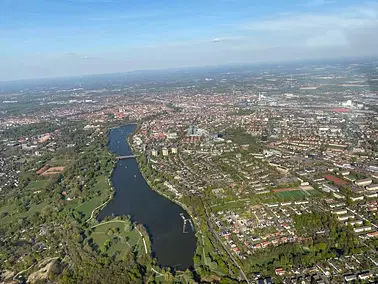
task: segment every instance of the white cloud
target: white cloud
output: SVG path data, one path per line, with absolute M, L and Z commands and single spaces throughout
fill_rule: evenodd
M 264 19 L 259 21 L 249 22 L 239 26 L 240 30 L 246 34 L 254 35 L 259 34 L 261 43 L 276 45 L 280 45 L 283 47 L 294 46 L 299 52 L 301 48 L 310 48 L 311 52 L 317 48 L 322 50 L 327 55 L 325 48 L 342 47 L 349 52 L 351 56 L 358 54 L 371 55 L 372 53 L 377 54 L 378 46 L 378 40 L 373 40 L 377 38 L 378 22 L 378 3 L 370 3 L 368 4 L 360 4 L 348 7 L 328 9 L 327 12 L 316 12 L 296 14 L 280 15 L 275 18 Z
M 364 15 L 369 18 L 374 19 L 378 18 L 377 17 L 377 11 L 373 9 L 360 9 L 359 13 L 360 12 L 363 16 Z
M 348 46 L 349 43 L 347 38 L 343 32 L 339 30 L 329 30 L 324 34 L 317 36 L 311 37 L 306 41 L 306 45 L 309 47 L 337 47 Z
M 284 61 L 313 58 L 330 58 L 344 56 L 355 56 L 378 55 L 378 3 L 363 4 L 356 1 L 358 5 L 343 7 L 339 5 L 328 5 L 332 0 L 313 0 L 316 5 L 325 5 L 320 12 L 313 12 L 317 9 L 305 9 L 314 11 L 300 14 L 296 12 L 281 13 L 269 18 L 251 18 L 251 21 L 232 25 L 224 25 L 218 29 L 212 29 L 205 33 L 185 38 L 167 37 L 163 36 L 147 41 L 123 46 L 122 42 L 110 50 L 96 51 L 79 49 L 78 53 L 69 52 L 35 55 L 31 58 L 27 56 L 10 58 L 0 54 L 0 60 L 4 68 L 0 68 L 0 79 L 34 76 L 58 76 L 70 74 L 75 75 L 95 73 L 118 72 L 135 69 L 161 68 L 234 63 Z M 154 12 L 144 14 L 137 14 L 130 16 L 119 14 L 94 15 L 92 20 L 103 21 L 116 18 L 124 20 L 147 16 L 154 17 Z M 11 33 L 3 33 L 0 43 L 0 48 L 4 48 L 8 42 L 7 37 L 12 37 Z M 50 27 L 46 27 L 42 35 L 56 35 L 55 30 Z M 74 33 L 81 40 L 87 34 L 82 30 L 80 34 Z M 187 34 L 181 30 L 180 34 Z M 95 36 L 87 40 L 94 40 Z M 25 68 L 26 61 L 29 67 Z M 29 66 L 41 66 L 35 68 Z
M 262 22 L 250 23 L 245 26 L 246 29 L 251 30 L 269 32 L 274 32 L 293 31 L 311 29 L 332 29 L 337 28 L 342 29 L 361 28 L 370 27 L 378 25 L 378 20 L 369 18 L 357 17 L 349 17 L 345 15 L 325 15 L 307 14 L 303 14 L 305 15 L 300 15 L 285 17 L 278 19 L 263 21 Z
M 94 56 L 84 55 L 86 54 L 80 54 L 73 52 L 65 52 L 62 57 L 65 59 L 79 60 L 81 59 L 85 60 L 96 59 L 98 58 Z
M 308 13 L 296 14 L 282 15 L 278 17 L 266 20 L 251 22 L 243 24 L 243 29 L 253 31 L 273 32 L 294 31 L 298 30 L 319 29 L 348 29 L 373 27 L 378 25 L 378 4 L 367 4 L 365 5 L 361 5 L 345 8 L 339 11 L 335 10 L 325 13 Z
M 212 40 L 212 42 L 216 43 L 223 42 L 231 42 L 240 41 L 245 39 L 245 37 L 239 36 L 227 36 L 225 37 L 217 37 Z

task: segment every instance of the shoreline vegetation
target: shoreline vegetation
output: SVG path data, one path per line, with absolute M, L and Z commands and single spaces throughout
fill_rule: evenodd
M 201 266 L 201 262 L 196 264 L 195 258 L 197 257 L 197 250 L 201 251 L 204 249 L 203 242 L 204 234 L 201 229 L 201 221 L 197 217 L 195 218 L 193 213 L 191 209 L 187 205 L 163 192 L 157 189 L 153 184 L 149 178 L 147 178 L 142 166 L 141 158 L 143 154 L 136 155 L 134 147 L 132 145 L 131 140 L 134 135 L 138 130 L 138 127 L 141 127 L 139 123 L 134 132 L 127 137 L 126 140 L 130 148 L 132 153 L 135 157 L 137 164 L 139 170 L 150 189 L 174 203 L 181 207 L 190 217 L 192 221 L 193 225 L 194 232 L 196 239 L 196 250 L 193 256 L 193 269 L 197 270 L 196 266 Z M 242 268 L 242 264 L 239 263 L 235 260 L 230 252 L 219 239 L 215 236 L 213 236 L 214 233 L 211 229 L 211 234 L 213 237 L 208 239 L 210 242 L 214 241 L 219 242 L 224 251 L 232 260 L 233 265 L 239 272 L 241 276 L 241 280 L 248 284 L 249 282 L 248 278 Z M 202 203 L 204 207 L 206 215 L 209 217 L 208 209 L 205 204 Z M 211 275 L 210 278 L 215 275 Z
M 145 181 L 148 185 L 151 190 L 157 193 L 172 202 L 179 206 L 184 211 L 189 215 L 192 221 L 193 227 L 193 232 L 196 238 L 196 240 L 197 248 L 200 244 L 200 229 L 198 225 L 195 221 L 193 214 L 190 209 L 187 205 L 164 193 L 154 187 L 152 183 L 146 176 L 144 171 L 142 170 L 140 158 L 141 155 L 137 155 L 135 150 L 130 141 L 140 126 L 140 123 L 138 123 L 136 128 L 133 133 L 132 133 L 126 138 L 126 142 L 129 146 L 133 155 L 135 156 L 135 159 L 139 170 Z M 194 256 L 193 254 L 193 258 L 194 260 Z
M 135 131 L 127 137 L 126 142 L 129 146 L 133 155 L 134 155 L 138 166 L 138 168 L 144 179 L 150 188 L 152 190 L 156 192 L 160 195 L 164 197 L 178 205 L 189 215 L 192 220 L 195 218 L 191 215 L 193 215 L 190 211 L 189 207 L 181 202 L 158 190 L 153 186 L 151 181 L 147 178 L 146 178 L 145 174 L 141 168 L 140 155 L 135 155 L 135 150 L 130 142 L 130 140 L 137 131 L 140 125 L 139 123 Z
M 101 211 L 114 197 L 116 192 L 112 182 L 112 177 L 116 164 L 115 156 L 107 146 L 109 139 L 108 134 L 112 125 L 105 125 L 98 130 L 84 129 L 84 123 L 74 121 L 60 126 L 56 136 L 57 150 L 52 154 L 48 152 L 44 156 L 24 161 L 21 168 L 22 180 L 18 190 L 3 191 L 4 198 L 1 202 L 2 234 L 0 259 L 3 265 L 0 271 L 1 282 L 9 283 L 14 280 L 20 283 L 126 283 L 144 283 L 156 281 L 160 282 L 154 269 L 166 277 L 171 276 L 165 268 L 158 267 L 151 253 L 151 244 L 147 230 L 143 225 L 132 222 L 128 215 L 110 216 L 99 222 L 96 218 Z M 46 164 L 65 167 L 64 171 L 58 175 L 46 177 L 36 174 L 36 170 Z M 71 147 L 66 148 L 66 139 L 76 143 Z M 35 170 L 35 160 L 39 161 Z
M 171 271 L 173 276 L 179 273 L 185 273 L 187 271 L 177 270 L 173 273 L 175 267 L 162 267 L 156 264 L 156 260 L 153 256 L 151 236 L 148 230 L 144 224 L 140 224 L 133 220 L 133 216 L 127 215 L 131 223 L 135 228 L 142 239 L 145 252 L 154 259 L 150 270 L 157 274 L 157 277 L 166 276 L 166 270 Z M 91 217 L 85 221 L 92 229 L 105 224 L 114 223 L 123 221 L 123 216 L 116 216 L 102 220 L 98 223 L 97 217 L 106 206 L 112 201 L 116 194 L 116 190 L 112 182 L 112 176 L 116 166 L 117 166 L 116 156 L 108 147 L 107 151 L 113 156 L 114 166 L 108 177 L 108 182 L 110 187 L 111 193 L 108 199 L 103 203 L 94 209 L 93 209 Z M 116 126 L 110 127 L 107 134 L 109 144 L 109 134 L 111 130 L 130 125 L 137 125 L 137 126 L 133 133 L 129 134 L 126 139 L 125 143 L 127 143 L 131 150 L 131 154 L 135 155 L 135 158 L 138 168 L 145 181 L 151 189 L 172 202 L 180 206 L 190 217 L 193 221 L 193 216 L 186 205 L 155 189 L 153 187 L 149 180 L 145 176 L 140 167 L 140 162 L 138 159 L 139 156 L 135 154 L 135 150 L 129 140 L 130 140 L 137 131 L 141 124 L 136 122 L 132 122 Z M 197 242 L 198 244 L 198 236 L 196 236 Z M 196 228 L 193 233 L 196 233 Z
M 112 156 L 114 162 L 114 166 L 109 174 L 108 178 L 107 178 L 109 186 L 110 186 L 110 195 L 108 199 L 103 203 L 98 206 L 92 210 L 90 218 L 83 223 L 87 223 L 93 220 L 96 220 L 89 226 L 94 227 L 92 226 L 97 226 L 110 221 L 103 220 L 99 222 L 97 218 L 101 211 L 112 201 L 116 194 L 116 191 L 113 185 L 112 181 L 112 177 L 114 170 L 117 165 L 116 155 L 107 148 L 108 153 Z M 109 134 L 112 129 L 116 129 L 123 126 L 131 125 L 135 125 L 139 126 L 139 122 L 128 122 L 128 123 L 111 127 L 109 127 L 107 133 L 107 139 L 109 144 Z M 146 229 L 143 224 L 138 224 L 137 222 L 133 221 L 132 222 L 135 226 L 143 226 L 144 230 L 143 231 L 143 237 L 147 237 L 150 244 L 150 241 L 151 243 L 150 237 Z M 119 219 L 115 219 L 119 216 L 116 216 L 110 219 L 116 221 Z M 144 236 L 145 231 L 146 232 L 147 232 L 146 236 Z M 130 149 L 132 149 L 130 145 L 129 143 Z M 130 134 L 129 136 L 133 135 L 134 134 Z
M 203 273 L 198 273 L 207 262 L 204 254 L 205 250 L 208 251 L 208 247 L 204 243 L 205 239 L 215 247 L 212 243 L 215 242 L 220 242 L 225 255 L 230 255 L 230 253 L 219 240 L 213 236 L 213 232 L 202 230 L 204 224 L 194 213 L 189 206 L 156 188 L 143 170 L 141 158 L 143 154 L 136 154 L 136 151 L 131 142 L 131 140 L 140 127 L 141 123 L 132 122 L 115 126 L 108 128 L 108 137 L 110 130 L 129 125 L 137 125 L 136 129 L 126 137 L 125 141 L 130 148 L 131 154 L 135 156 L 135 160 L 140 173 L 151 190 L 179 206 L 184 211 L 189 215 L 193 225 L 193 230 L 196 240 L 196 249 L 192 258 L 193 266 L 185 271 L 179 270 L 175 270 L 174 267 L 162 267 L 157 265 L 157 260 L 153 258 L 149 271 L 156 273 L 156 277 L 162 277 L 162 275 L 170 274 L 173 278 L 182 276 L 190 271 L 193 275 L 195 279 L 201 279 L 205 280 L 214 278 L 215 279 L 221 275 L 227 279 L 231 279 L 227 273 L 225 274 L 221 272 L 217 273 L 205 272 L 205 276 L 199 276 Z M 115 216 L 111 218 L 106 218 L 100 222 L 96 221 L 93 221 L 98 215 L 115 196 L 116 192 L 111 180 L 113 172 L 116 166 L 115 154 L 110 151 L 110 149 L 106 149 L 114 159 L 114 166 L 109 176 L 108 180 L 111 191 L 109 199 L 99 206 L 94 209 L 95 213 L 92 219 L 92 223 L 88 223 L 91 227 L 119 221 L 121 216 Z M 143 241 L 145 240 L 149 245 L 148 256 L 153 257 L 153 253 L 151 243 L 151 236 L 144 224 L 139 224 L 135 221 L 131 221 L 133 216 L 127 216 L 136 229 L 137 225 L 141 231 Z M 225 264 L 228 269 L 233 271 L 232 275 L 237 276 L 241 271 L 243 276 L 242 278 L 248 284 L 248 279 L 244 273 L 239 263 L 234 260 L 232 266 Z M 198 261 L 198 254 L 205 258 Z

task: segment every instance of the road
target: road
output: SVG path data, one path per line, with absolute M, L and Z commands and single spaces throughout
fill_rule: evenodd
M 232 254 L 227 247 L 227 246 L 224 245 L 222 241 L 219 237 L 217 232 L 213 229 L 211 219 L 208 213 L 207 205 L 204 204 L 203 203 L 206 214 L 206 218 L 208 226 L 209 229 L 218 242 L 219 242 L 227 253 L 230 258 L 234 264 L 239 270 L 242 277 L 248 284 L 250 284 L 250 282 L 247 277 L 243 270 L 234 258 Z
M 125 223 L 125 221 L 121 220 L 110 220 L 112 221 L 103 222 L 91 227 L 91 229 L 95 228 L 102 225 L 110 223 Z
M 153 268 L 150 269 L 158 275 L 158 277 L 164 276 L 165 275 L 157 271 Z
M 356 212 L 356 210 L 353 210 L 347 207 L 346 206 L 346 210 L 350 211 L 351 212 L 356 215 L 363 220 L 368 222 L 374 227 L 377 229 L 378 229 L 378 226 L 374 224 L 369 220 L 362 215 Z
M 107 205 L 108 203 L 109 202 L 110 202 L 113 196 L 110 196 L 108 200 L 94 209 L 92 211 L 90 218 L 84 222 L 89 222 L 90 220 L 94 218 L 94 213 L 95 215 L 96 210 Z
M 148 252 L 144 236 L 143 235 L 138 229 L 136 226 L 135 228 L 138 232 L 142 239 L 144 246 L 145 249 L 145 253 L 148 254 Z

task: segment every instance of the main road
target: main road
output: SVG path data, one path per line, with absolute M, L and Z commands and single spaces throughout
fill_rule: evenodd
M 239 270 L 242 277 L 248 284 L 250 284 L 250 282 L 247 277 L 240 265 L 237 262 L 230 251 L 229 250 L 223 243 L 221 239 L 219 237 L 218 233 L 214 230 L 212 225 L 211 218 L 208 212 L 207 206 L 208 205 L 203 203 L 206 214 L 206 218 L 208 226 L 213 235 L 222 246 L 227 253 L 234 264 Z

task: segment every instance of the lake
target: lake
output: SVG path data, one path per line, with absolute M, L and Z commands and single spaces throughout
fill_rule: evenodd
M 185 227 L 187 233 L 183 233 L 183 220 L 179 213 L 183 213 L 186 218 L 190 218 L 183 208 L 182 208 L 168 199 L 160 195 L 151 189 L 140 172 L 135 158 L 118 161 L 112 175 L 112 182 L 115 189 L 115 196 L 100 213 L 98 217 L 99 222 L 107 216 L 130 215 L 134 221 L 145 226 L 149 232 L 152 243 L 152 248 L 153 256 L 157 258 L 159 266 L 170 267 L 180 270 L 185 270 L 193 266 L 193 257 L 196 247 L 196 239 L 194 233 L 189 224 Z M 109 136 L 109 149 L 117 155 L 122 156 L 132 155 L 132 152 L 127 142 L 126 138 L 136 130 L 136 124 L 131 124 L 122 127 L 111 129 Z

